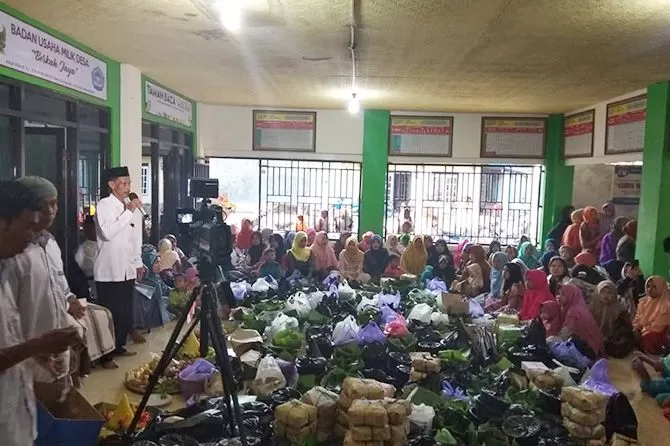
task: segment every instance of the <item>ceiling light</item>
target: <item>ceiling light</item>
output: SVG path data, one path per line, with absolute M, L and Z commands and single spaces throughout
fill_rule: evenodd
M 241 26 L 241 9 L 240 0 L 217 0 L 221 22 L 225 29 L 234 33 L 239 31 Z
M 356 97 L 356 93 L 352 93 L 352 96 L 348 103 L 348 109 L 349 113 L 353 114 L 357 114 L 360 110 L 360 103 Z

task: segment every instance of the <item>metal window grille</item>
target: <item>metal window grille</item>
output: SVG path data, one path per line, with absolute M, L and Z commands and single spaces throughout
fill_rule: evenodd
M 143 195 L 147 195 L 148 191 L 149 171 L 149 167 L 147 163 L 141 165 L 141 194 Z
M 465 239 L 478 243 L 486 244 L 496 239 L 505 244 L 516 243 L 523 234 L 537 240 L 541 212 L 540 201 L 543 171 L 541 166 L 516 166 L 434 165 L 389 164 L 387 183 L 387 195 L 385 229 L 386 234 L 399 232 L 408 212 L 415 233 L 442 238 L 452 243 Z
M 272 160 L 262 159 L 260 163 L 260 227 L 272 229 L 276 231 L 285 231 L 294 229 L 298 215 L 303 215 L 308 227 L 313 227 L 318 220 L 323 210 L 329 210 L 328 231 L 331 238 L 335 237 L 337 233 L 346 231 L 357 232 L 360 194 L 360 163 L 348 162 L 299 161 L 291 160 Z

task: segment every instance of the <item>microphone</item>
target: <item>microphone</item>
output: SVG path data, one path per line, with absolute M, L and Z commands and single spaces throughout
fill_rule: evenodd
M 126 204 L 133 200 L 138 199 L 139 201 L 139 198 L 137 194 L 133 192 L 131 192 L 127 198 Z M 141 206 L 137 208 L 142 214 L 144 216 L 146 216 L 146 213 L 143 207 L 144 206 Z

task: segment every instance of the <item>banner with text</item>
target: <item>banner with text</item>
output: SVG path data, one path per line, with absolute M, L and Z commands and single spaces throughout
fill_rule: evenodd
M 640 199 L 642 172 L 642 166 L 615 166 L 615 170 L 613 178 L 612 191 L 612 200 L 614 204 L 625 205 L 638 205 Z
M 8 67 L 96 97 L 105 100 L 107 99 L 107 70 L 106 63 L 52 36 L 5 13 L 0 11 L 0 65 Z
M 270 111 L 253 110 L 253 150 L 278 150 L 315 152 L 316 117 L 316 112 Z
M 145 81 L 145 109 L 147 113 L 167 119 L 173 122 L 181 124 L 190 127 L 192 124 L 192 114 L 193 102 L 149 81 Z
M 607 117 L 605 154 L 613 154 L 631 152 L 640 152 L 643 150 L 644 142 L 646 111 L 646 105 L 647 99 L 645 95 L 610 104 L 607 107 Z
M 510 158 L 544 158 L 545 148 L 545 136 L 546 120 L 542 118 L 498 118 L 482 118 L 481 157 Z
M 389 154 L 395 155 L 451 156 L 452 148 L 452 139 L 453 117 L 391 116 Z
M 593 140 L 594 126 L 595 110 L 590 110 L 585 112 L 569 116 L 566 116 L 564 126 L 564 158 L 589 157 L 593 155 Z

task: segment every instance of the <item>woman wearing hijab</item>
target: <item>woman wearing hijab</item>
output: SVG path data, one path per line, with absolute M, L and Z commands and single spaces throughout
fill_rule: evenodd
M 653 355 L 661 353 L 668 345 L 667 336 L 670 325 L 670 294 L 664 278 L 660 276 L 650 276 L 645 283 L 646 297 L 640 299 L 635 317 L 633 321 L 633 327 L 638 338 L 639 338 L 641 350 L 645 353 Z
M 341 276 L 350 281 L 357 282 L 367 282 L 371 279 L 368 274 L 364 273 L 364 253 L 359 249 L 357 239 L 355 236 L 351 236 L 347 241 L 344 250 L 340 253 L 339 264 L 339 269 Z
M 503 275 L 503 271 L 504 267 L 507 262 L 507 255 L 500 251 L 492 254 L 491 259 L 490 294 L 492 298 L 498 299 L 501 297 L 503 284 L 504 280 Z
M 305 232 L 299 231 L 293 239 L 291 249 L 286 252 L 286 273 L 289 277 L 294 271 L 298 271 L 302 277 L 310 277 L 313 267 L 312 254 L 311 250 L 307 245 L 307 236 Z
M 161 239 L 158 244 L 158 271 L 161 279 L 170 287 L 174 286 L 174 274 L 180 272 L 180 267 L 181 267 L 178 255 L 172 248 L 171 240 L 165 239 Z
M 580 229 L 583 219 L 584 209 L 577 209 L 571 213 L 571 219 L 572 223 L 567 227 L 561 239 L 561 245 L 570 247 L 573 252 L 581 252 L 582 248 L 580 240 Z
M 637 306 L 641 297 L 645 296 L 645 279 L 637 261 L 625 263 L 620 273 L 622 277 L 617 284 L 617 291 L 619 296 L 621 296 L 621 300 L 628 312 L 632 315 L 636 314 Z
M 424 246 L 422 237 L 417 234 L 412 242 L 403 253 L 401 257 L 401 268 L 408 273 L 418 276 L 422 273 L 427 263 L 427 253 Z
M 446 256 L 449 258 L 449 262 L 453 269 L 454 262 L 453 257 L 451 253 L 445 240 L 439 239 L 434 243 L 432 251 L 428 253 L 428 264 L 434 267 L 434 268 L 438 268 L 441 256 Z
M 549 232 L 547 235 L 547 238 L 559 241 L 561 240 L 565 231 L 572 222 L 571 217 L 572 212 L 575 210 L 573 206 L 565 206 L 561 211 L 559 218 L 559 220 Z
M 490 257 L 496 253 L 502 251 L 501 245 L 499 241 L 497 240 L 493 240 L 489 245 L 489 249 L 488 253 Z
M 554 251 L 548 251 L 544 253 L 540 259 L 540 263 L 542 268 L 542 271 L 544 271 L 546 275 L 550 275 L 550 263 L 552 259 L 558 256 L 558 252 Z
M 364 253 L 364 272 L 370 275 L 372 280 L 379 281 L 387 266 L 389 258 L 389 254 L 382 244 L 382 238 L 378 235 L 374 234 L 370 241 L 370 249 Z
M 176 237 L 172 234 L 168 234 L 163 238 L 169 239 L 172 244 L 172 248 L 177 254 L 180 260 L 186 257 L 184 253 L 178 246 L 178 242 Z
M 307 246 L 310 247 L 313 245 L 316 235 L 316 230 L 313 228 L 309 228 L 306 230 L 307 240 Z
M 561 312 L 561 306 L 554 300 L 543 302 L 541 306 L 540 316 L 544 326 L 547 337 L 557 337 L 562 325 Z
M 518 257 L 518 252 L 517 248 L 511 245 L 507 245 L 505 249 L 505 253 L 507 258 L 507 262 L 511 262 L 516 258 Z
M 480 245 L 473 245 L 470 251 L 470 262 L 478 264 L 481 270 L 482 274 L 483 285 L 482 288 L 478 294 L 482 293 L 486 293 L 490 292 L 490 285 L 491 269 L 490 265 L 487 260 L 487 256 L 484 248 Z
M 575 257 L 575 266 L 571 271 L 572 278 L 583 280 L 591 285 L 596 285 L 607 278 L 598 270 L 596 258 L 591 252 L 584 251 Z
M 600 233 L 604 234 L 610 230 L 616 217 L 616 212 L 615 205 L 611 202 L 607 202 L 602 205 L 600 215 L 599 217 Z
M 391 234 L 387 236 L 385 247 L 391 256 L 392 253 L 400 257 L 404 249 L 404 248 L 399 242 L 398 238 L 395 234 Z
M 534 320 L 540 313 L 541 305 L 545 302 L 554 299 L 554 297 L 550 290 L 546 274 L 541 270 L 530 270 L 527 275 L 526 280 L 526 288 L 524 293 L 520 316 L 520 320 Z
M 518 258 L 522 260 L 528 269 L 536 269 L 539 265 L 537 255 L 537 251 L 534 246 L 529 240 L 520 245 Z
M 627 356 L 634 347 L 635 341 L 630 315 L 622 304 L 618 301 L 616 285 L 611 281 L 607 280 L 598 284 L 596 294 L 589 307 L 594 318 L 599 327 L 604 339 L 605 352 L 610 356 L 621 358 Z
M 367 231 L 369 232 L 364 233 L 361 241 L 359 245 L 359 249 L 364 252 L 368 252 L 371 239 L 374 234 L 372 231 Z
M 518 257 L 509 262 L 518 266 L 521 272 L 524 279 L 525 281 L 525 278 L 529 270 L 529 269 L 525 263 Z
M 242 250 L 248 250 L 251 246 L 251 239 L 254 232 L 251 220 L 247 219 L 243 219 L 241 223 L 241 227 L 236 237 L 236 244 L 238 248 Z
M 249 266 L 253 268 L 257 266 L 262 259 L 266 246 L 263 242 L 261 232 L 257 231 L 252 234 L 251 241 L 251 245 L 248 250 L 249 262 Z
M 484 309 L 487 313 L 495 312 L 501 310 L 506 310 L 517 311 L 521 308 L 523 297 L 525 290 L 525 283 L 521 268 L 518 264 L 509 262 L 503 268 L 503 281 L 502 292 L 500 298 L 489 296 L 486 301 Z
M 601 241 L 599 262 L 600 261 L 601 266 L 612 260 L 616 260 L 616 248 L 619 240 L 624 236 L 623 229 L 626 224 L 629 220 L 625 217 L 617 217 L 612 224 L 611 230 L 604 235 Z
M 268 228 L 266 228 L 261 231 L 261 235 L 263 243 L 267 246 L 269 245 L 271 236 L 272 236 L 273 232 L 273 230 Z
M 601 238 L 599 222 L 599 214 L 596 208 L 589 206 L 584 208 L 583 217 L 583 221 L 580 226 L 579 235 L 580 242 L 583 251 L 587 251 L 593 254 L 598 260 L 600 253 Z
M 141 257 L 143 264 L 147 271 L 144 277 L 137 282 L 144 286 L 142 291 L 136 287 L 134 291 L 133 302 L 133 330 L 130 337 L 137 343 L 136 339 L 141 339 L 142 342 L 147 342 L 140 333 L 147 332 L 152 328 L 162 326 L 164 322 L 170 321 L 168 315 L 165 315 L 161 304 L 163 297 L 168 295 L 170 291 L 170 287 L 163 278 L 164 274 L 161 275 L 161 261 L 159 255 L 154 245 L 146 244 L 141 246 Z
M 575 266 L 575 259 L 574 261 L 575 254 L 574 250 L 570 247 L 566 245 L 564 245 L 559 248 L 559 256 L 564 260 L 569 270 Z
M 423 236 L 424 246 L 430 258 L 431 253 L 434 251 L 434 244 L 432 236 L 428 235 Z
M 352 234 L 349 232 L 344 232 L 340 233 L 339 239 L 335 242 L 333 247 L 334 249 L 335 254 L 338 259 L 340 254 L 344 249 L 347 241 Z
M 469 251 L 471 244 L 467 239 L 459 242 L 456 249 L 454 256 L 454 264 L 458 268 L 457 272 L 462 273 L 463 269 L 465 265 L 469 260 Z
M 571 339 L 576 342 L 578 348 L 581 340 L 588 348 L 581 352 L 591 359 L 602 357 L 605 353 L 603 337 L 599 327 L 585 302 L 581 289 L 574 285 L 569 283 L 561 287 L 558 292 L 557 301 L 561 307 L 562 319 L 562 325 L 557 337 L 566 340 Z
M 270 236 L 269 243 L 269 247 L 275 250 L 276 261 L 283 265 L 283 262 L 286 251 L 284 239 L 280 234 L 276 233 Z
M 483 293 L 488 293 L 490 290 L 490 266 L 486 260 L 486 253 L 481 245 L 472 245 L 469 255 L 469 261 L 465 268 L 460 281 L 455 287 L 463 294 L 468 297 L 475 297 Z
M 328 237 L 325 231 L 321 231 L 316 234 L 314 243 L 312 244 L 311 248 L 314 264 L 314 268 L 319 276 L 327 276 L 332 270 L 337 269 L 338 261 L 333 248 L 330 244 Z
M 401 254 L 408 247 L 411 242 L 411 235 L 406 233 L 400 235 L 399 239 Z
M 623 236 L 618 242 L 616 248 L 616 255 L 617 259 L 626 262 L 633 262 L 635 259 L 636 242 L 637 230 L 637 221 L 633 219 L 626 223 L 623 228 Z
M 455 280 L 456 276 L 455 269 L 453 263 L 453 259 L 449 252 L 449 255 L 445 254 L 440 255 L 436 268 L 434 268 L 434 276 L 442 280 L 447 286 Z M 446 252 L 448 253 L 448 249 Z
M 550 290 L 553 296 L 556 296 L 560 287 L 570 281 L 570 272 L 567 263 L 560 256 L 555 256 L 550 260 L 549 269 L 550 274 L 548 280 Z

